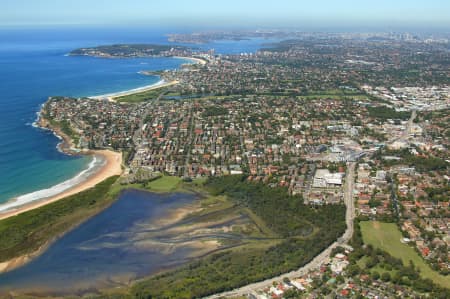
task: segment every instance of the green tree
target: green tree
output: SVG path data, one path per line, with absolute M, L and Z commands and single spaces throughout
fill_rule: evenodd
M 378 280 L 380 278 L 380 274 L 376 271 L 373 271 L 371 275 L 371 278 L 375 280 Z
M 386 272 L 384 272 L 381 276 L 381 280 L 385 282 L 387 282 L 391 280 L 391 276 L 390 273 Z

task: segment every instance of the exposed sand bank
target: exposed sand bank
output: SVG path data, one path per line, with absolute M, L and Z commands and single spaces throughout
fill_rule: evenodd
M 0 263 L 0 274 L 8 272 L 23 266 L 37 257 L 46 250 L 49 245 L 51 241 L 47 242 L 34 252 L 27 254 L 22 255 L 11 259 Z

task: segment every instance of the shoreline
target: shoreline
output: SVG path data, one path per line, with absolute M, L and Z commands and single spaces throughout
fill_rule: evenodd
M 7 210 L 0 212 L 0 221 L 43 206 L 59 200 L 66 197 L 73 195 L 91 188 L 108 178 L 115 175 L 121 175 L 122 171 L 121 165 L 122 163 L 122 154 L 108 150 L 99 150 L 97 151 L 91 151 L 85 154 L 94 155 L 99 155 L 104 157 L 105 163 L 95 171 L 95 172 L 79 183 L 72 186 L 52 196 L 35 199 Z
M 122 56 L 104 56 L 100 55 L 80 54 L 75 54 L 67 53 L 63 55 L 68 57 L 72 56 L 73 57 L 79 56 L 80 57 L 91 57 L 103 59 L 123 59 L 144 58 L 171 58 L 189 60 L 195 64 L 199 64 L 203 65 L 207 64 L 207 60 L 201 58 L 185 56 L 141 56 L 133 57 L 124 55 Z
M 115 175 L 122 175 L 123 171 L 122 166 L 122 153 L 109 150 L 83 150 L 77 149 L 72 138 L 66 134 L 58 127 L 52 126 L 48 120 L 42 114 L 42 110 L 46 105 L 43 103 L 39 112 L 37 112 L 37 119 L 32 125 L 37 128 L 51 131 L 60 141 L 57 145 L 57 150 L 67 155 L 89 155 L 94 157 L 94 160 L 89 164 L 88 168 L 83 170 L 74 177 L 48 188 L 21 195 L 4 203 L 0 204 L 0 208 L 10 204 L 12 206 L 0 211 L 0 221 L 38 208 L 52 203 L 91 188 L 108 178 Z M 0 262 L 0 274 L 11 271 L 24 265 L 30 262 L 40 255 L 60 236 L 56 236 L 54 239 L 50 240 L 33 252 L 15 257 L 9 260 Z M 180 82 L 176 80 L 167 83 L 163 78 L 157 82 L 153 84 L 128 90 L 96 96 L 91 96 L 87 98 L 102 100 L 106 99 L 115 103 L 115 98 L 174 85 Z M 14 204 L 19 198 L 46 191 L 68 182 L 82 175 L 92 169 L 92 173 L 85 177 L 82 181 L 68 187 L 54 195 L 32 199 L 27 202 L 21 203 L 16 206 Z M 172 57 L 174 58 L 187 60 L 193 64 L 205 65 L 207 61 L 198 58 L 188 57 Z M 103 161 L 102 165 L 90 168 L 90 164 L 95 161 L 96 156 L 101 156 Z M 186 216 L 188 209 L 172 214 L 175 219 Z M 157 192 L 150 190 L 144 190 L 147 192 Z
M 194 57 L 177 56 L 171 56 L 174 58 L 178 59 L 189 60 L 194 64 L 206 65 L 207 63 L 207 61 L 203 59 Z
M 167 87 L 178 84 L 179 82 L 178 80 L 174 80 L 169 82 L 165 81 L 162 77 L 158 82 L 148 85 L 127 90 L 120 91 L 116 92 L 93 96 L 88 96 L 87 98 L 98 100 L 107 100 L 111 102 L 116 102 L 115 98 L 131 95 L 133 94 L 145 92 L 161 88 Z M 193 64 L 206 65 L 207 61 L 203 59 L 192 57 L 177 56 L 173 56 L 170 58 L 186 60 L 191 62 L 187 64 Z M 145 71 L 141 71 L 140 73 L 145 75 Z
M 54 240 L 50 240 L 44 244 L 35 251 L 30 253 L 15 257 L 11 259 L 1 262 L 0 263 L 0 274 L 6 273 L 14 270 L 23 266 L 32 261 L 46 251 L 46 249 L 59 237 L 55 237 Z
M 34 127 L 44 130 L 48 130 L 52 132 L 60 141 L 56 146 L 59 151 L 65 154 L 70 155 L 78 155 L 83 153 L 80 150 L 76 149 L 74 142 L 71 137 L 66 134 L 58 127 L 52 126 L 50 122 L 46 118 L 42 116 L 42 110 L 45 104 L 43 104 L 40 111 L 38 112 L 38 116 L 36 120 L 33 124 Z
M 90 96 L 87 98 L 98 100 L 107 100 L 111 102 L 116 102 L 115 98 L 121 97 L 153 90 L 170 86 L 175 85 L 179 83 L 180 82 L 176 80 L 168 82 L 167 82 L 163 79 L 162 79 L 157 82 L 153 84 L 140 87 L 128 90 L 112 93 L 95 96 Z
M 13 271 L 24 266 L 38 258 L 43 254 L 57 241 L 85 221 L 84 219 L 83 222 L 73 225 L 68 229 L 52 238 L 47 241 L 34 251 L 0 262 L 0 275 Z M 195 197 L 192 203 L 185 203 L 173 210 L 169 210 L 166 217 L 164 214 L 157 216 L 157 220 L 154 224 L 158 227 L 161 227 L 177 223 L 192 213 L 202 209 L 198 201 L 199 198 Z M 123 281 L 117 280 L 118 283 L 123 284 L 133 283 L 150 275 L 156 275 L 161 272 L 175 268 L 186 263 L 196 257 L 188 255 L 186 260 L 166 267 L 162 267 L 153 273 L 142 275 L 138 277 L 131 277 L 128 279 Z M 217 244 L 215 241 L 209 241 L 201 242 L 193 240 L 186 242 L 186 246 L 191 246 L 199 250 L 216 250 Z M 102 286 L 99 284 L 93 288 L 98 291 L 110 291 L 115 286 Z M 149 190 L 134 189 L 136 190 L 157 195 L 160 194 Z M 8 295 L 24 295 L 19 288 L 17 293 L 4 293 Z M 101 209 L 98 213 L 100 213 L 108 208 L 111 205 L 107 205 L 104 209 Z M 85 294 L 89 292 L 83 289 L 80 293 Z M 44 295 L 52 294 L 44 291 Z M 0 292 L 0 298 L 2 298 L 3 293 Z M 88 218 L 95 217 L 97 213 Z
M 58 128 L 50 125 L 49 121 L 44 118 L 39 112 L 39 118 L 36 122 L 36 126 L 42 129 L 51 130 L 61 141 L 57 146 L 58 150 L 68 155 L 89 155 L 95 157 L 89 166 L 74 177 L 70 179 L 45 189 L 22 195 L 8 201 L 0 205 L 0 208 L 10 205 L 10 207 L 0 211 L 0 221 L 43 206 L 91 188 L 108 178 L 115 175 L 121 175 L 123 171 L 122 168 L 122 153 L 109 150 L 95 150 L 79 151 L 74 146 L 73 140 Z M 53 195 L 38 197 L 35 199 L 23 199 L 23 197 L 35 195 L 36 193 L 43 192 L 68 184 L 72 180 L 74 180 L 88 172 L 92 172 L 80 181 L 65 188 Z M 96 156 L 100 156 L 103 162 L 100 166 L 90 165 L 96 162 Z M 24 202 L 14 205 L 21 197 Z
M 105 162 L 80 182 L 66 188 L 54 195 L 39 197 L 35 199 L 24 200 L 24 203 L 15 204 L 21 197 L 30 196 L 39 192 L 45 192 L 69 182 L 91 170 L 90 166 L 82 171 L 74 177 L 70 179 L 45 189 L 39 190 L 26 194 L 24 194 L 0 204 L 0 221 L 2 220 L 45 205 L 63 198 L 83 191 L 92 187 L 111 176 L 122 174 L 122 154 L 109 150 L 89 150 L 85 151 L 77 149 L 71 137 L 66 134 L 58 127 L 51 125 L 49 121 L 42 115 L 42 109 L 44 109 L 45 103 L 41 105 L 41 109 L 37 114 L 37 118 L 33 125 L 35 127 L 46 130 L 50 130 L 60 141 L 57 145 L 57 149 L 61 152 L 68 155 L 89 155 L 94 156 L 95 163 L 95 156 L 101 156 Z M 163 78 L 156 83 L 128 90 L 95 96 L 89 96 L 88 98 L 99 100 L 107 100 L 116 103 L 115 98 L 153 90 L 178 84 L 177 80 L 166 82 Z M 174 56 L 172 58 L 188 60 L 196 64 L 206 64 L 206 60 L 192 57 L 186 57 Z M 10 205 L 5 210 L 1 208 Z

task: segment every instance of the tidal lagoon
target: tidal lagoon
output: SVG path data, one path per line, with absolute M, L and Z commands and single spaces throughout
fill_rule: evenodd
M 174 228 L 179 220 L 180 214 L 186 213 L 195 206 L 196 196 L 189 194 L 178 193 L 170 194 L 158 194 L 135 190 L 125 190 L 111 206 L 68 233 L 54 243 L 41 255 L 22 267 L 7 273 L 0 274 L 0 294 L 10 292 L 39 294 L 82 293 L 92 290 L 111 287 L 126 284 L 131 280 L 174 266 L 187 261 L 197 253 L 196 245 L 188 240 L 179 236 Z

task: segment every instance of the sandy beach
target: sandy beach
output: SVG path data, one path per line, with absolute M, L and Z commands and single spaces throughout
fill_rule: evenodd
M 20 206 L 16 209 L 8 211 L 8 210 L 0 214 L 0 220 L 8 218 L 19 214 L 48 204 L 71 195 L 75 194 L 93 187 L 97 184 L 110 177 L 116 175 L 120 175 L 122 172 L 122 154 L 108 150 L 101 150 L 97 151 L 90 151 L 89 154 L 101 155 L 107 162 L 96 172 L 90 176 L 84 181 L 54 196 L 33 202 Z
M 175 80 L 170 82 L 167 82 L 163 80 L 160 80 L 160 81 L 154 84 L 141 87 L 129 90 L 113 93 L 96 96 L 90 96 L 89 98 L 93 99 L 102 100 L 106 99 L 112 102 L 115 102 L 115 98 L 134 94 L 153 90 L 174 85 L 179 83 L 179 82 Z
M 189 60 L 196 64 L 206 65 L 204 64 L 208 63 L 203 59 L 192 57 L 187 57 L 177 56 L 172 57 L 175 58 L 187 60 Z
M 122 174 L 122 153 L 109 150 L 95 150 L 79 151 L 76 149 L 72 139 L 67 135 L 58 127 L 52 126 L 48 120 L 43 117 L 41 112 L 37 121 L 36 122 L 36 126 L 53 131 L 62 141 L 57 145 L 58 149 L 69 155 L 87 155 L 100 156 L 104 162 L 100 167 L 96 168 L 88 169 L 94 172 L 79 182 L 67 188 L 64 188 L 61 192 L 45 197 L 24 200 L 22 196 L 15 199 L 17 200 L 22 197 L 23 204 L 14 205 L 14 201 L 7 202 L 2 205 L 4 209 L 0 210 L 0 220 L 8 218 L 45 205 L 71 195 L 75 194 L 93 187 L 104 180 L 112 176 Z M 9 205 L 12 208 L 4 208 Z

